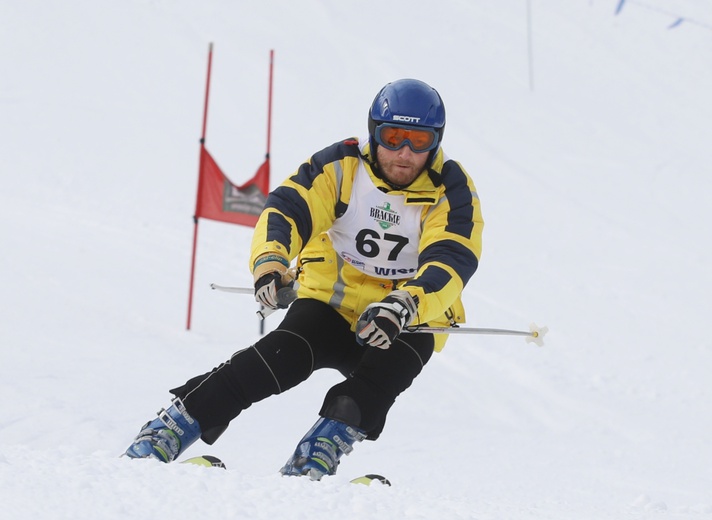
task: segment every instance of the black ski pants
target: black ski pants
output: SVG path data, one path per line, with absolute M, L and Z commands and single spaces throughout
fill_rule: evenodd
M 207 373 L 193 378 L 171 392 L 182 399 L 187 410 L 200 423 L 203 440 L 210 445 L 224 432 L 230 421 L 251 405 L 269 396 L 281 393 L 306 380 L 316 369 L 329 368 L 337 370 L 346 378 L 327 391 L 319 416 L 340 420 L 365 431 L 368 439 L 375 440 L 384 428 L 387 414 L 398 395 L 409 387 L 433 353 L 434 341 L 432 334 L 401 334 L 387 350 L 359 345 L 346 320 L 327 304 L 313 299 L 298 299 L 291 305 L 279 327 L 263 337 L 253 345 L 232 355 L 230 359 Z

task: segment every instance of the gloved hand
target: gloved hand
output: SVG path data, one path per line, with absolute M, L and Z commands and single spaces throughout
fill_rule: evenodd
M 294 300 L 296 296 L 296 292 L 293 288 L 294 282 L 293 280 L 287 282 L 287 277 L 278 272 L 272 272 L 264 275 L 255 282 L 255 300 L 264 306 L 271 309 L 286 309 Z
M 417 314 L 418 298 L 403 290 L 396 290 L 379 302 L 368 305 L 359 318 L 356 328 L 356 339 L 359 344 L 388 349 L 392 343 L 401 332 L 404 327 L 411 323 Z
M 253 270 L 255 294 L 255 300 L 259 303 L 268 308 L 273 310 L 287 308 L 294 298 L 294 292 L 292 288 L 294 284 L 294 279 L 289 275 L 287 270 L 289 263 L 285 258 L 274 254 L 267 254 L 257 259 Z

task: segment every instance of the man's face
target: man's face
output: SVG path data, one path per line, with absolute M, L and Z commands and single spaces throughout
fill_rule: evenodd
M 414 153 L 409 146 L 405 145 L 399 149 L 394 151 L 386 149 L 382 146 L 377 146 L 377 163 L 381 171 L 389 182 L 396 185 L 405 186 L 413 182 L 419 174 L 423 171 L 428 158 L 429 152 Z

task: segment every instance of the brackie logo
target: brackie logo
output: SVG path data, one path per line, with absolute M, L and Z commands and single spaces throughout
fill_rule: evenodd
M 374 219 L 379 225 L 384 230 L 388 229 L 394 225 L 400 225 L 400 216 L 396 211 L 392 210 L 389 202 L 385 202 L 382 206 L 370 207 L 370 217 Z

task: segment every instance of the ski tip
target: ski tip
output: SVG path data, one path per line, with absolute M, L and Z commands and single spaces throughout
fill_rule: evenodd
M 350 481 L 353 484 L 361 484 L 369 486 L 374 482 L 384 485 L 391 486 L 391 484 L 389 480 L 383 476 L 375 474 L 368 474 L 363 476 L 356 478 Z
M 182 461 L 183 464 L 192 464 L 207 467 L 214 467 L 219 468 L 226 469 L 225 465 L 219 458 L 209 455 L 204 455 L 195 457 Z

